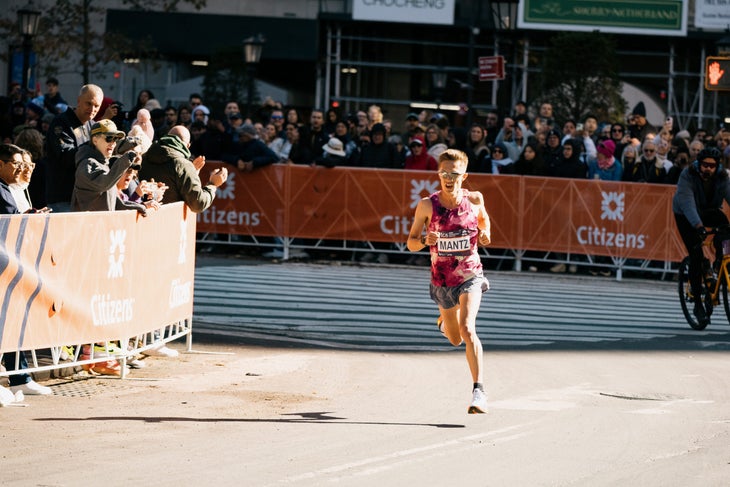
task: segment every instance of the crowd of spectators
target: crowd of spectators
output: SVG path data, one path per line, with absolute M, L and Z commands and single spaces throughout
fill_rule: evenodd
M 50 78 L 47 82 L 48 92 L 26 101 L 14 84 L 9 95 L 1 101 L 10 108 L 0 119 L 0 128 L 3 138 L 0 148 L 0 214 L 18 214 L 79 211 L 136 210 L 145 217 L 165 203 L 184 201 L 194 213 L 205 211 L 211 204 L 218 188 L 228 179 L 227 168 L 212 170 L 206 185 L 201 182 L 199 172 L 206 162 L 203 156 L 193 157 L 190 152 L 191 138 L 189 129 L 179 122 L 181 109 L 168 114 L 148 89 L 140 92 L 134 114 L 123 111 L 123 104 L 105 97 L 102 88 L 92 84 L 81 86 L 74 106 L 68 106 L 59 93 L 57 80 Z M 127 355 L 137 348 L 135 343 L 105 342 L 85 345 L 60 347 L 60 359 L 89 361 L 81 366 L 90 374 L 122 375 L 121 365 L 117 357 Z M 18 371 L 8 377 L 9 390 L 0 385 L 0 406 L 22 401 L 25 395 L 49 395 L 52 389 L 36 383 L 30 375 L 20 371 L 29 368 L 25 352 L 0 354 L 6 371 Z M 166 347 L 159 332 L 153 332 L 143 355 L 177 357 L 177 351 Z M 191 95 L 191 113 L 196 123 L 209 127 L 208 110 L 203 110 L 199 95 Z M 133 368 L 144 367 L 142 357 L 130 356 L 126 364 Z
M 439 154 L 450 147 L 464 151 L 469 159 L 468 171 L 474 173 L 676 184 L 682 169 L 693 162 L 701 149 L 713 145 L 723 153 L 725 168 L 730 161 L 730 131 L 721 129 L 716 132 L 678 127 L 669 116 L 660 127 L 648 124 L 644 103 L 638 102 L 624 120 L 600 120 L 589 114 L 578 120 L 556 120 L 550 102 L 534 103 L 518 102 L 512 109 L 473 115 L 471 126 L 464 126 L 463 118 L 451 120 L 446 114 L 426 111 L 408 113 L 403 120 L 390 120 L 377 104 L 347 114 L 337 109 L 310 109 L 305 113 L 267 97 L 251 114 L 243 114 L 237 101 L 228 101 L 220 112 L 206 105 L 202 96 L 193 92 L 186 103 L 163 106 L 149 89 L 141 90 L 128 111 L 122 101 L 105 97 L 100 87 L 90 84 L 81 88 L 74 104 L 64 100 L 57 79 L 48 78 L 45 92 L 29 98 L 23 95 L 17 83 L 11 85 L 8 96 L 0 98 L 0 133 L 5 144 L 13 144 L 27 153 L 28 163 L 17 163 L 18 174 L 33 168 L 23 184 L 24 200 L 6 207 L 6 213 L 33 211 L 68 211 L 134 209 L 146 215 L 159 202 L 183 200 L 197 212 L 207 209 L 227 175 L 217 174 L 204 186 L 197 175 L 206 159 L 225 161 L 244 173 L 273 163 L 331 167 L 341 166 L 434 171 Z M 163 180 L 167 177 L 161 169 L 170 160 L 178 173 L 152 187 L 137 172 Z M 575 265 L 555 264 L 552 272 L 575 272 Z M 186 192 L 177 187 L 176 177 L 185 179 Z M 115 166 L 116 160 L 123 161 L 124 167 Z M 376 258 L 366 253 L 363 260 Z M 19 181 L 5 183 L 11 187 Z

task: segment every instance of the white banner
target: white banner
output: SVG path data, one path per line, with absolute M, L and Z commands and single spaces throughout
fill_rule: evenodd
M 454 10 L 455 0 L 353 0 L 353 20 L 410 23 L 435 24 L 452 25 L 454 20 Z
M 730 28 L 730 0 L 696 0 L 695 5 L 695 27 L 699 28 L 715 30 L 724 30 Z

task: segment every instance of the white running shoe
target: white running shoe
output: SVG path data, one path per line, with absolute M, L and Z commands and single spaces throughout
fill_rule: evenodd
M 25 395 L 51 395 L 53 392 L 49 387 L 43 386 L 32 380 L 27 383 L 10 387 L 10 390 L 14 393 L 21 391 Z
M 149 356 L 162 357 L 173 358 L 178 356 L 179 354 L 177 350 L 172 349 L 165 346 L 163 346 L 156 348 L 152 348 L 141 353 L 144 355 Z
M 480 389 L 477 388 L 473 390 L 473 398 L 468 410 L 468 414 L 478 414 L 487 412 L 487 398 L 485 393 Z
M 146 367 L 146 363 L 142 360 L 141 359 L 136 357 L 132 357 L 127 360 L 127 364 L 130 368 L 135 369 L 139 369 L 144 368 Z

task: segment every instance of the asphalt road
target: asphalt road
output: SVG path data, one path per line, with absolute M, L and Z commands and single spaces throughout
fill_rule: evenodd
M 490 411 L 485 415 L 467 415 L 471 381 L 462 350 L 357 350 L 337 346 L 257 341 L 256 345 L 247 344 L 244 335 L 225 339 L 217 332 L 195 334 L 192 351 L 175 359 L 147 358 L 147 368 L 131 372 L 131 379 L 50 380 L 54 396 L 26 398 L 27 407 L 2 409 L 0 480 L 3 486 L 142 485 L 350 486 L 455 485 L 514 486 L 726 486 L 730 481 L 730 370 L 726 348 L 728 324 L 686 335 L 680 321 L 674 334 L 588 342 L 587 346 L 544 345 L 485 347 L 486 379 Z M 654 288 L 660 297 L 671 285 L 626 281 L 618 284 L 628 296 Z M 681 346 L 656 346 L 676 340 Z M 184 353 L 183 342 L 172 345 Z

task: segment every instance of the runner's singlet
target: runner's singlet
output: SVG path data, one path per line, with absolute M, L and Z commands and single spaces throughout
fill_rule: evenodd
M 482 265 L 478 252 L 478 217 L 474 206 L 469 200 L 469 191 L 462 188 L 462 197 L 458 208 L 448 209 L 441 205 L 439 197 L 440 191 L 430 195 L 433 209 L 428 231 L 439 232 L 439 238 L 436 245 L 430 246 L 431 264 L 431 283 L 437 286 L 455 287 L 474 277 L 483 275 Z

